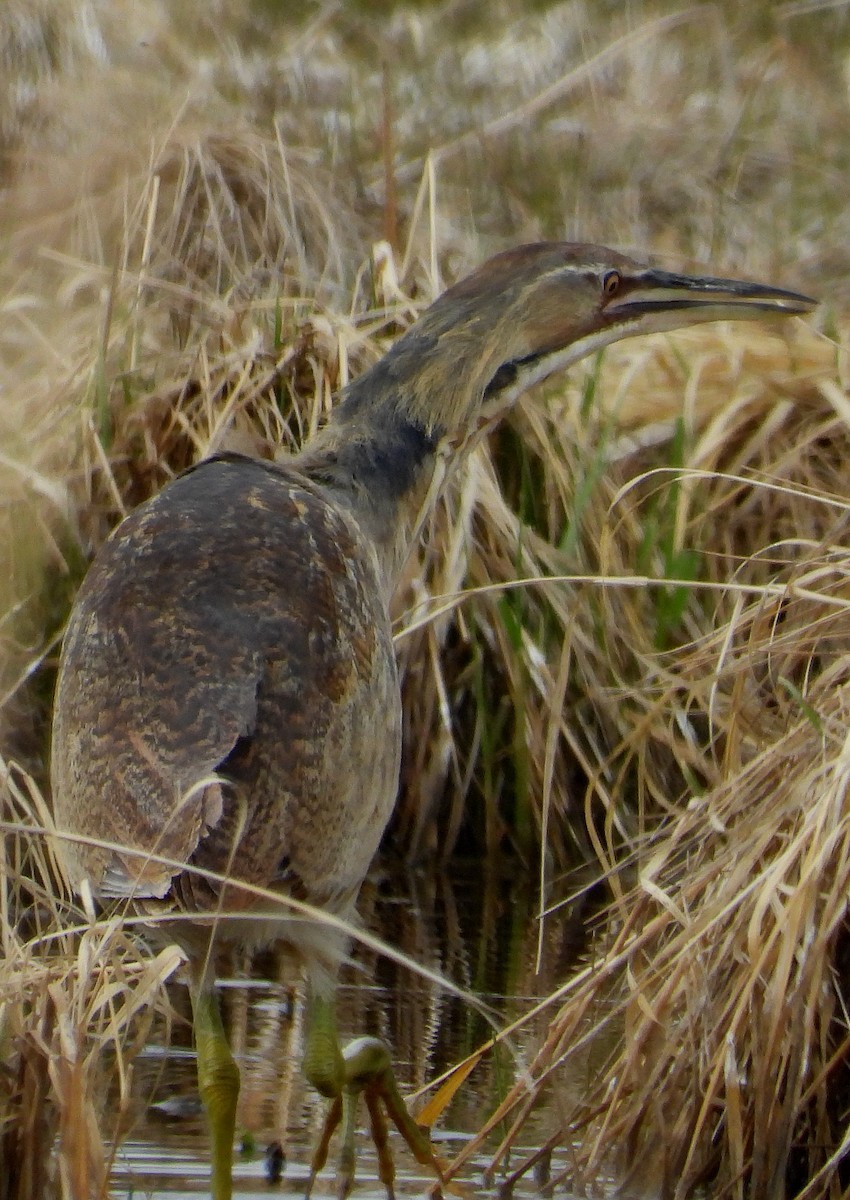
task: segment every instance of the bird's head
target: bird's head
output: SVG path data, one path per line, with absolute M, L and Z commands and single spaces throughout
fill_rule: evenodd
M 417 415 L 428 427 L 448 432 L 465 427 L 481 411 L 507 407 L 532 384 L 619 339 L 717 320 L 806 314 L 815 307 L 815 301 L 796 292 L 739 280 L 677 274 L 647 266 L 602 246 L 565 243 L 542 243 L 518 247 L 497 255 L 442 294 L 394 349 L 395 369 L 416 365 L 413 400 Z

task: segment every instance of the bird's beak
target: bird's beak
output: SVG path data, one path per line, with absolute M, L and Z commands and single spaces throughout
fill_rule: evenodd
M 619 290 L 594 316 L 585 332 L 576 334 L 571 319 L 565 319 L 563 327 L 550 346 L 504 364 L 490 382 L 486 392 L 490 401 L 503 407 L 508 406 L 531 385 L 593 353 L 615 342 L 640 335 L 671 331 L 708 321 L 761 318 L 807 314 L 816 307 L 816 301 L 804 295 L 768 285 L 721 278 L 680 275 L 646 267 L 636 267 L 633 272 L 622 272 Z
M 729 279 L 681 275 L 653 269 L 647 269 L 624 279 L 620 294 L 606 306 L 604 313 L 606 324 L 623 327 L 638 326 L 641 332 L 661 331 L 703 322 L 728 319 L 759 318 L 775 315 L 802 315 L 812 311 L 818 302 L 804 295 L 768 285 Z

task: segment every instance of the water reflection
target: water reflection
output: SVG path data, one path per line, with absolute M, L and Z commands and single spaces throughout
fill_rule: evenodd
M 519 1015 L 562 982 L 585 942 L 585 914 L 579 903 L 565 907 L 546 923 L 539 971 L 535 891 L 521 875 L 482 871 L 479 863 L 472 869 L 437 875 L 386 867 L 367 881 L 359 904 L 365 927 L 410 957 L 477 996 L 505 1021 Z M 285 955 L 265 955 L 253 961 L 235 961 L 220 986 L 232 1046 L 242 1071 L 239 1124 L 245 1138 L 233 1172 L 237 1196 L 269 1196 L 265 1156 L 268 1145 L 279 1140 L 287 1154 L 281 1190 L 303 1193 L 311 1151 L 323 1122 L 324 1104 L 306 1085 L 300 1071 L 303 1032 L 300 988 Z M 161 1030 L 135 1063 L 133 1130 L 117 1154 L 112 1183 L 118 1195 L 162 1197 L 197 1196 L 208 1190 L 207 1140 L 196 1090 L 187 991 L 175 985 L 172 996 L 176 1014 L 170 1031 Z M 492 1032 L 483 1014 L 435 983 L 360 945 L 342 975 L 337 1014 L 343 1038 L 367 1032 L 383 1038 L 392 1046 L 399 1082 L 405 1094 L 420 1088 L 487 1040 Z M 512 1050 L 500 1049 L 488 1055 L 466 1081 L 433 1132 L 437 1153 L 449 1160 L 499 1102 L 515 1075 L 514 1057 L 529 1059 L 546 1021 L 540 1017 L 514 1037 Z M 419 1195 L 433 1182 L 394 1135 L 398 1196 Z M 359 1141 L 356 1195 L 383 1197 L 371 1141 L 364 1131 Z M 530 1144 L 551 1133 L 555 1114 L 543 1109 L 527 1129 Z M 336 1195 L 332 1168 L 321 1175 L 314 1195 Z M 484 1160 L 463 1175 L 466 1183 L 479 1184 Z

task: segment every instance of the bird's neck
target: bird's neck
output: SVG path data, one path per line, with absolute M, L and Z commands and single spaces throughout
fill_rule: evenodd
M 426 513 L 439 492 L 441 460 L 455 448 L 451 430 L 440 424 L 425 425 L 404 390 L 378 386 L 386 381 L 368 372 L 348 388 L 326 424 L 298 455 L 293 465 L 325 488 L 351 514 L 374 547 L 387 598 L 391 596 Z
M 502 338 L 491 338 L 489 353 L 474 322 L 457 325 L 439 302 L 377 363 L 348 387 L 325 426 L 297 457 L 297 467 L 326 488 L 354 517 L 375 548 L 388 599 L 391 595 L 425 515 L 439 491 L 443 459 L 464 446 L 475 430 L 486 388 L 503 354 Z

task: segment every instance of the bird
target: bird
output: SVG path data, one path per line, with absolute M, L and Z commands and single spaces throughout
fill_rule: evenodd
M 384 1108 L 419 1160 L 441 1173 L 427 1134 L 410 1116 L 394 1081 L 390 1050 L 377 1038 L 358 1038 L 341 1049 L 334 1011 L 334 981 L 350 946 L 344 926 L 355 919 L 357 896 L 396 803 L 402 746 L 402 709 L 389 612 L 393 592 L 450 468 L 456 470 L 476 438 L 503 418 L 530 386 L 621 339 L 714 320 L 807 314 L 816 306 L 810 297 L 770 285 L 666 271 L 598 245 L 542 241 L 502 251 L 444 292 L 377 362 L 341 391 L 325 423 L 300 451 L 276 462 L 225 452 L 199 461 L 124 518 L 96 554 L 72 606 L 60 656 L 51 739 L 51 791 L 67 872 L 73 886 L 105 903 L 119 899 L 173 914 L 167 928 L 188 957 L 199 1088 L 209 1127 L 213 1200 L 230 1200 L 239 1073 L 225 1034 L 215 989 L 216 949 L 225 944 L 286 944 L 297 954 L 306 978 L 305 1076 L 331 1104 L 309 1179 L 323 1166 L 335 1125 L 345 1123 L 338 1178 L 340 1195 L 348 1195 L 354 1176 L 354 1113 L 361 1093 L 369 1112 L 382 1181 L 392 1198 L 394 1170 Z M 304 904 L 330 918 L 326 924 L 305 915 Z

